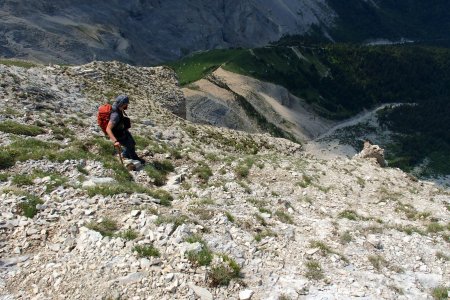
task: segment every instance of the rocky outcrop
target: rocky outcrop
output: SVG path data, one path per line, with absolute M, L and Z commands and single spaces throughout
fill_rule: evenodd
M 356 155 L 357 158 L 374 159 L 375 159 L 378 164 L 382 167 L 386 167 L 387 163 L 384 157 L 384 149 L 383 149 L 377 145 L 372 145 L 371 141 L 365 140 L 364 143 L 363 149 L 360 153 Z

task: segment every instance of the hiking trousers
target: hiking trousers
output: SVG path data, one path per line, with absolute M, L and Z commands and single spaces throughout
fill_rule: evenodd
M 136 143 L 129 131 L 125 131 L 125 133 L 122 137 L 118 138 L 117 139 L 123 148 L 123 152 L 122 153 L 123 157 L 134 160 L 140 160 L 138 156 L 135 151 L 135 147 Z

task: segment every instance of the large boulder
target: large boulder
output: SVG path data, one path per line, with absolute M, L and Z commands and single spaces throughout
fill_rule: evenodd
M 388 165 L 384 157 L 384 149 L 383 149 L 377 145 L 373 145 L 369 140 L 365 140 L 363 150 L 354 157 L 368 159 L 375 158 L 377 163 L 382 167 L 386 167 Z

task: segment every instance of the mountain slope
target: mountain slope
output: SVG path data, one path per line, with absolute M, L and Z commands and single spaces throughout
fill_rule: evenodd
M 450 203 L 449 191 L 428 182 L 419 181 L 395 168 L 381 168 L 372 161 L 340 157 L 330 160 L 319 159 L 312 153 L 304 152 L 299 145 L 283 139 L 190 123 L 177 116 L 184 101 L 173 72 L 166 68 L 139 68 L 117 63 L 93 63 L 77 67 L 39 66 L 28 69 L 0 65 L 0 100 L 2 104 L 0 121 L 0 298 L 79 299 L 183 299 L 207 297 L 217 299 L 238 299 L 250 294 L 251 299 L 327 298 L 426 299 L 447 293 L 450 277 L 449 250 L 450 220 L 448 212 Z M 144 170 L 126 172 L 112 152 L 112 145 L 102 135 L 96 123 L 96 109 L 108 93 L 127 93 L 131 95 L 130 112 L 133 134 L 137 139 L 139 153 L 149 161 Z M 166 171 L 167 180 L 155 176 L 155 168 Z
M 255 0 L 207 1 L 203 0 L 181 1 L 134 0 L 130 1 L 78 1 L 68 0 L 62 1 L 2 0 L 0 4 L 0 56 L 5 57 L 20 57 L 48 63 L 82 63 L 94 60 L 119 60 L 135 64 L 146 65 L 177 59 L 195 51 L 222 48 L 245 47 L 260 47 L 288 35 L 306 35 L 323 40 L 361 42 L 381 40 L 385 42 L 404 40 L 431 42 L 446 42 L 450 33 L 450 4 L 443 0 L 430 2 L 403 0 L 399 1 L 383 0 L 372 1 L 358 0 L 344 2 L 336 0 Z
M 28 57 L 39 61 L 75 63 L 91 61 L 96 58 L 102 60 L 116 59 L 141 64 L 149 64 L 177 58 L 193 51 L 217 48 L 244 46 L 260 46 L 277 39 L 286 33 L 305 33 L 312 24 L 331 23 L 332 13 L 322 1 L 299 1 L 291 0 L 275 1 L 267 0 L 255 2 L 250 0 L 242 1 L 170 1 L 97 1 L 93 3 L 89 1 L 42 1 L 38 2 L 29 0 L 13 1 L 0 1 L 2 57 Z

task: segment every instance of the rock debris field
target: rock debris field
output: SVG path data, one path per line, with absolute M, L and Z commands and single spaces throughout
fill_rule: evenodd
M 183 119 L 186 104 L 174 73 L 165 67 L 139 68 L 113 62 L 72 67 L 50 66 L 19 67 L 0 64 L 0 299 L 284 299 L 446 299 L 450 283 L 450 192 L 432 183 L 420 181 L 398 169 L 382 168 L 370 159 L 338 157 L 326 161 L 287 140 L 191 123 Z M 113 153 L 113 146 L 102 134 L 96 123 L 96 110 L 100 104 L 122 93 L 130 95 L 131 132 L 136 137 L 138 153 L 148 162 L 136 171 L 127 171 Z

